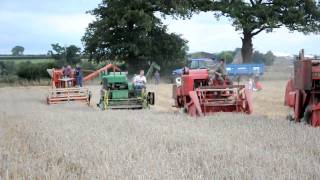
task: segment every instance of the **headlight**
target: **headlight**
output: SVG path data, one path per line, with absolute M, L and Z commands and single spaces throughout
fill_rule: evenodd
M 181 77 L 177 77 L 175 81 L 177 86 L 181 86 Z

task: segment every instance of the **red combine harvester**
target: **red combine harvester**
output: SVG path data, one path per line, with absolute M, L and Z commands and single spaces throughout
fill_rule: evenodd
M 84 102 L 88 104 L 89 106 L 91 97 L 91 93 L 88 88 L 78 87 L 77 86 L 76 82 L 75 73 L 73 70 L 70 78 L 64 78 L 63 75 L 63 70 L 61 69 L 49 69 L 47 70 L 51 77 L 52 87 L 47 96 L 47 104 L 55 104 L 64 102 L 77 101 Z M 108 64 L 102 68 L 91 73 L 83 78 L 83 81 L 88 81 L 98 76 L 101 72 L 106 71 L 110 70 L 108 69 L 113 69 L 113 71 L 117 70 L 118 72 L 119 68 L 112 64 Z
M 202 116 L 212 114 L 216 112 L 241 112 L 251 114 L 253 110 L 252 99 L 252 92 L 243 85 L 231 85 L 226 81 L 222 83 L 216 80 L 211 80 L 207 69 L 203 69 L 189 70 L 185 69 L 181 77 L 181 84 L 175 84 L 173 87 L 173 97 L 175 101 L 175 107 L 179 108 L 183 108 L 191 116 Z
M 291 107 L 295 113 L 293 115 L 291 114 L 288 115 L 288 119 L 296 121 L 296 122 L 305 121 L 315 127 L 320 125 L 320 59 L 310 58 L 304 58 L 304 49 L 299 53 L 299 57 L 294 63 L 294 77 L 287 82 L 286 90 L 285 95 L 285 105 Z

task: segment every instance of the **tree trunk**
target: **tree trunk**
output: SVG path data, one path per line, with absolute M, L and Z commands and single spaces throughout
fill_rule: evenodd
M 246 32 L 244 31 L 243 33 L 244 37 L 242 39 L 242 47 L 241 51 L 242 55 L 243 63 L 251 63 L 251 62 L 253 55 L 253 49 L 252 38 L 253 36 L 251 32 Z

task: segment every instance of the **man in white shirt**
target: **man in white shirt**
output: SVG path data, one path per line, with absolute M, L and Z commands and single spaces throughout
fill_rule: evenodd
M 134 78 L 134 82 L 133 82 L 135 87 L 145 87 L 146 83 L 147 83 L 146 78 L 144 75 L 144 70 L 141 70 L 139 75 L 135 76 Z
M 144 70 L 141 70 L 139 75 L 136 75 L 133 80 L 134 87 L 134 91 L 136 96 L 141 96 L 142 89 L 145 89 L 146 87 L 146 82 L 147 84 L 146 77 L 144 75 Z

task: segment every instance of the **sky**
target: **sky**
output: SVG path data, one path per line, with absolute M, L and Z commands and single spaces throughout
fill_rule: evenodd
M 0 54 L 10 54 L 13 47 L 17 45 L 22 45 L 25 49 L 25 54 L 46 54 L 51 48 L 51 44 L 58 43 L 65 46 L 73 44 L 82 47 L 81 39 L 88 25 L 95 18 L 85 12 L 91 10 L 98 6 L 101 0 L 5 0 L 0 0 Z M 238 47 L 241 47 L 241 34 L 234 29 L 228 19 L 224 18 L 216 20 L 212 13 L 201 13 L 194 15 L 191 19 L 183 20 L 175 20 L 169 17 L 163 19 L 163 23 L 167 25 L 170 32 L 179 34 L 188 41 L 189 52 L 195 52 L 202 51 L 214 53 L 224 50 L 233 50 Z M 254 49 L 263 52 L 272 51 L 278 55 L 288 55 L 297 54 L 303 47 L 308 54 L 320 54 L 320 35 L 306 35 L 296 32 L 293 33 L 284 28 L 280 28 L 271 33 L 261 33 L 255 37 L 253 41 Z

